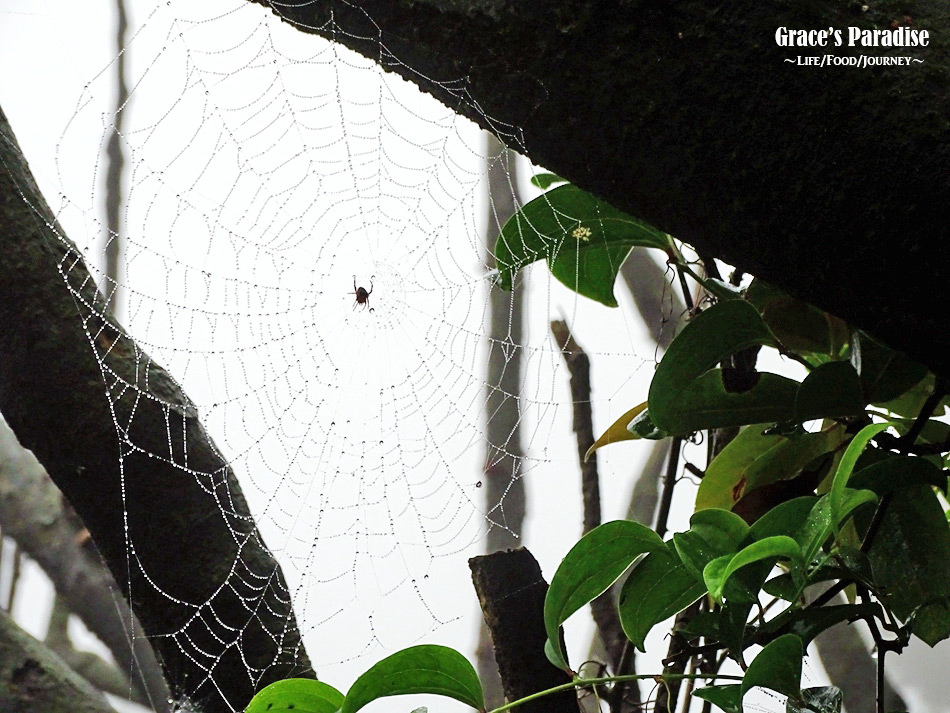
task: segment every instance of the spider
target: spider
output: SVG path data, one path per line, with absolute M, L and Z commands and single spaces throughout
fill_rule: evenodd
M 353 307 L 354 311 L 358 305 L 363 305 L 364 308 L 369 306 L 369 296 L 373 290 L 373 281 L 374 277 L 371 277 L 370 289 L 367 291 L 364 287 L 356 285 L 355 274 L 353 277 L 353 284 L 355 296 L 355 301 Z

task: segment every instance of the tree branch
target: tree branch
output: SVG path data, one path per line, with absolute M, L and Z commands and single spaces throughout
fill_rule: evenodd
M 950 303 L 950 285 L 939 267 L 950 261 L 950 224 L 942 218 L 950 188 L 950 143 L 946 126 L 950 53 L 950 2 L 943 0 L 916 6 L 913 28 L 931 30 L 928 46 L 893 50 L 859 47 L 834 49 L 836 56 L 895 54 L 917 60 L 909 67 L 876 67 L 866 72 L 843 66 L 812 73 L 787 62 L 798 56 L 828 54 L 827 48 L 781 48 L 775 41 L 776 27 L 862 26 L 883 29 L 902 20 L 886 4 L 867 7 L 844 0 L 802 6 L 797 3 L 755 3 L 732 12 L 719 1 L 649 3 L 634 1 L 516 3 L 493 0 L 359 0 L 328 2 L 251 0 L 266 6 L 295 28 L 339 42 L 396 73 L 485 128 L 508 132 L 501 138 L 535 162 L 701 250 L 834 313 L 946 374 L 950 352 L 942 315 L 919 308 L 919 294 L 897 287 L 907 281 L 923 286 L 931 303 Z
M 543 608 L 547 587 L 537 562 L 527 549 L 517 549 L 473 558 L 469 560 L 473 581 L 487 626 L 490 632 L 506 699 L 512 701 L 569 682 L 570 677 L 547 660 L 543 652 L 546 635 L 543 620 Z M 568 690 L 519 706 L 521 713 L 580 713 L 575 691 Z
M 64 234 L 36 186 L 5 116 L 0 112 L 0 248 L 8 273 L 18 278 L 0 281 L 0 408 L 22 444 L 32 450 L 79 515 L 158 652 L 172 690 L 200 700 L 208 713 L 242 708 L 261 685 L 293 675 L 312 676 L 281 570 L 262 540 L 233 472 L 201 425 L 196 409 L 174 380 L 111 320 L 76 247 Z

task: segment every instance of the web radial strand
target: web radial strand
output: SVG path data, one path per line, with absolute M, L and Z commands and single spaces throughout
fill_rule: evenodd
M 578 316 L 578 297 L 559 298 L 546 278 L 534 298 L 540 318 L 521 345 L 488 342 L 485 325 L 491 276 L 485 265 L 484 190 L 487 162 L 479 129 L 404 81 L 336 44 L 296 31 L 256 4 L 219 0 L 205 3 L 163 2 L 152 7 L 128 46 L 132 79 L 122 138 L 129 166 L 119 287 L 126 310 L 119 317 L 141 348 L 178 380 L 239 480 L 265 540 L 281 563 L 312 660 L 317 670 L 426 639 L 474 609 L 463 558 L 477 553 L 486 527 L 506 527 L 503 501 L 485 509 L 479 491 L 484 466 L 486 349 L 520 350 L 524 381 L 518 395 L 523 447 L 514 477 L 531 477 L 549 465 L 551 440 L 565 440 L 571 411 L 560 354 L 547 336 L 546 317 L 556 309 Z M 96 211 L 101 200 L 97 152 L 114 130 L 109 72 L 104 70 L 84 90 L 56 153 L 63 200 L 58 216 L 72 237 L 86 246 L 92 271 L 107 236 Z M 237 561 L 223 586 L 240 593 L 250 601 L 273 583 Z M 606 369 L 619 364 L 627 376 L 645 364 L 622 327 L 620 347 L 599 354 Z M 170 434 L 168 452 L 154 453 L 213 491 L 218 474 L 193 471 Z M 205 626 L 217 638 L 236 635 L 215 625 L 214 601 L 194 602 L 193 626 Z M 140 384 L 108 383 L 110 399 L 130 398 Z M 204 655 L 186 630 L 175 639 L 195 659 Z M 607 398 L 629 386 L 631 376 L 620 377 Z M 496 454 L 506 454 L 505 442 L 491 444 Z M 460 591 L 473 606 L 459 607 Z M 129 541 L 130 560 L 141 566 Z M 181 415 L 169 407 L 169 423 Z

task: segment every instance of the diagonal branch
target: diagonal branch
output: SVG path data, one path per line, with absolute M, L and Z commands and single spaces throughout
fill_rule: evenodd
M 0 249 L 7 273 L 18 278 L 0 281 L 0 410 L 23 445 L 32 450 L 79 515 L 157 651 L 173 692 L 201 700 L 205 711 L 216 713 L 243 707 L 261 685 L 292 675 L 313 675 L 303 648 L 282 571 L 260 536 L 234 474 L 203 428 L 196 409 L 174 380 L 111 320 L 76 247 L 64 234 L 36 186 L 6 118 L 0 112 Z

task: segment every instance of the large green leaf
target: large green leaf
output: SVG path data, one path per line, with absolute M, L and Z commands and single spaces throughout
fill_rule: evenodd
M 723 380 L 724 370 L 714 369 L 700 376 L 681 394 L 677 402 L 665 412 L 662 428 L 672 435 L 686 435 L 699 430 L 740 426 L 749 424 L 785 421 L 794 417 L 794 402 L 799 383 L 786 377 L 770 373 L 758 373 L 756 386 L 746 391 L 732 392 L 727 390 Z M 656 422 L 656 411 L 651 408 L 651 415 Z
M 762 561 L 768 561 L 784 558 L 791 560 L 794 565 L 802 566 L 803 558 L 801 548 L 795 540 L 786 535 L 777 535 L 754 542 L 733 555 L 727 555 L 713 560 L 707 564 L 703 572 L 703 576 L 710 595 L 718 601 L 722 601 L 724 589 L 730 577 L 743 567 Z
M 842 361 L 830 361 L 819 366 L 809 373 L 799 388 L 795 402 L 796 420 L 802 422 L 822 418 L 833 418 L 858 415 L 864 412 L 866 404 L 858 374 L 850 363 Z
M 245 710 L 245 713 L 324 713 L 337 713 L 344 701 L 344 695 L 336 689 L 325 683 L 311 679 L 286 679 L 272 683 L 257 693 L 252 699 Z
M 698 490 L 695 506 L 697 510 L 714 507 L 730 509 L 747 493 L 763 485 L 792 477 L 818 456 L 837 448 L 847 437 L 843 426 L 836 424 L 821 431 L 813 433 L 803 433 L 791 438 L 780 435 L 765 435 L 765 426 L 755 425 L 743 429 L 715 458 L 707 468 Z
M 708 371 L 725 358 L 755 345 L 774 345 L 774 339 L 754 307 L 744 300 L 730 300 L 716 305 L 696 316 L 673 341 L 656 370 L 649 392 L 650 416 L 656 427 L 672 435 L 679 435 L 706 428 L 788 420 L 794 416 L 794 401 L 798 383 L 773 374 L 761 374 L 756 384 L 750 389 L 737 393 L 728 392 L 723 383 L 721 373 Z
M 654 551 L 649 554 L 632 570 L 621 590 L 618 607 L 622 627 L 626 635 L 641 651 L 645 651 L 644 643 L 648 633 L 654 626 L 677 613 L 695 601 L 706 592 L 705 586 L 697 581 L 676 555 L 666 551 Z
M 764 647 L 750 664 L 743 678 L 741 690 L 742 698 L 753 687 L 757 686 L 767 688 L 788 696 L 797 698 L 800 693 L 800 685 L 804 648 L 801 640 L 793 634 L 786 634 L 775 639 Z
M 823 631 L 839 623 L 882 614 L 881 607 L 876 603 L 863 603 L 825 606 L 814 608 L 796 609 L 790 608 L 764 625 L 758 632 L 759 636 L 769 636 L 779 632 L 795 634 L 805 646 Z
M 869 551 L 875 584 L 885 595 L 886 603 L 900 619 L 906 619 L 919 607 L 914 620 L 912 632 L 931 646 L 950 635 L 950 611 L 947 606 L 947 599 L 950 595 L 950 528 L 933 488 L 927 485 L 915 485 L 894 491 Z M 865 517 L 864 530 L 869 518 Z
M 613 285 L 618 271 L 629 250 L 636 246 L 656 248 L 672 254 L 672 241 L 668 235 L 618 210 L 573 185 L 563 185 L 545 193 L 527 204 L 505 224 L 495 246 L 495 260 L 499 270 L 498 284 L 504 289 L 511 290 L 515 273 L 526 265 L 541 259 L 547 259 L 552 273 L 570 288 L 610 306 L 617 304 L 613 294 Z
M 435 645 L 419 645 L 402 650 L 382 660 L 359 677 L 349 690 L 341 707 L 341 713 L 355 713 L 367 704 L 380 698 L 397 695 L 428 693 L 452 698 L 481 711 L 485 710 L 484 695 L 476 672 L 467 659 L 454 649 Z
M 631 521 L 612 521 L 595 528 L 582 538 L 566 555 L 552 579 L 544 602 L 544 618 L 546 631 L 553 650 L 559 657 L 555 663 L 563 668 L 567 668 L 560 642 L 559 628 L 568 617 L 608 589 L 623 573 L 638 556 L 647 552 L 666 552 L 667 546 L 653 530 L 639 523 Z

